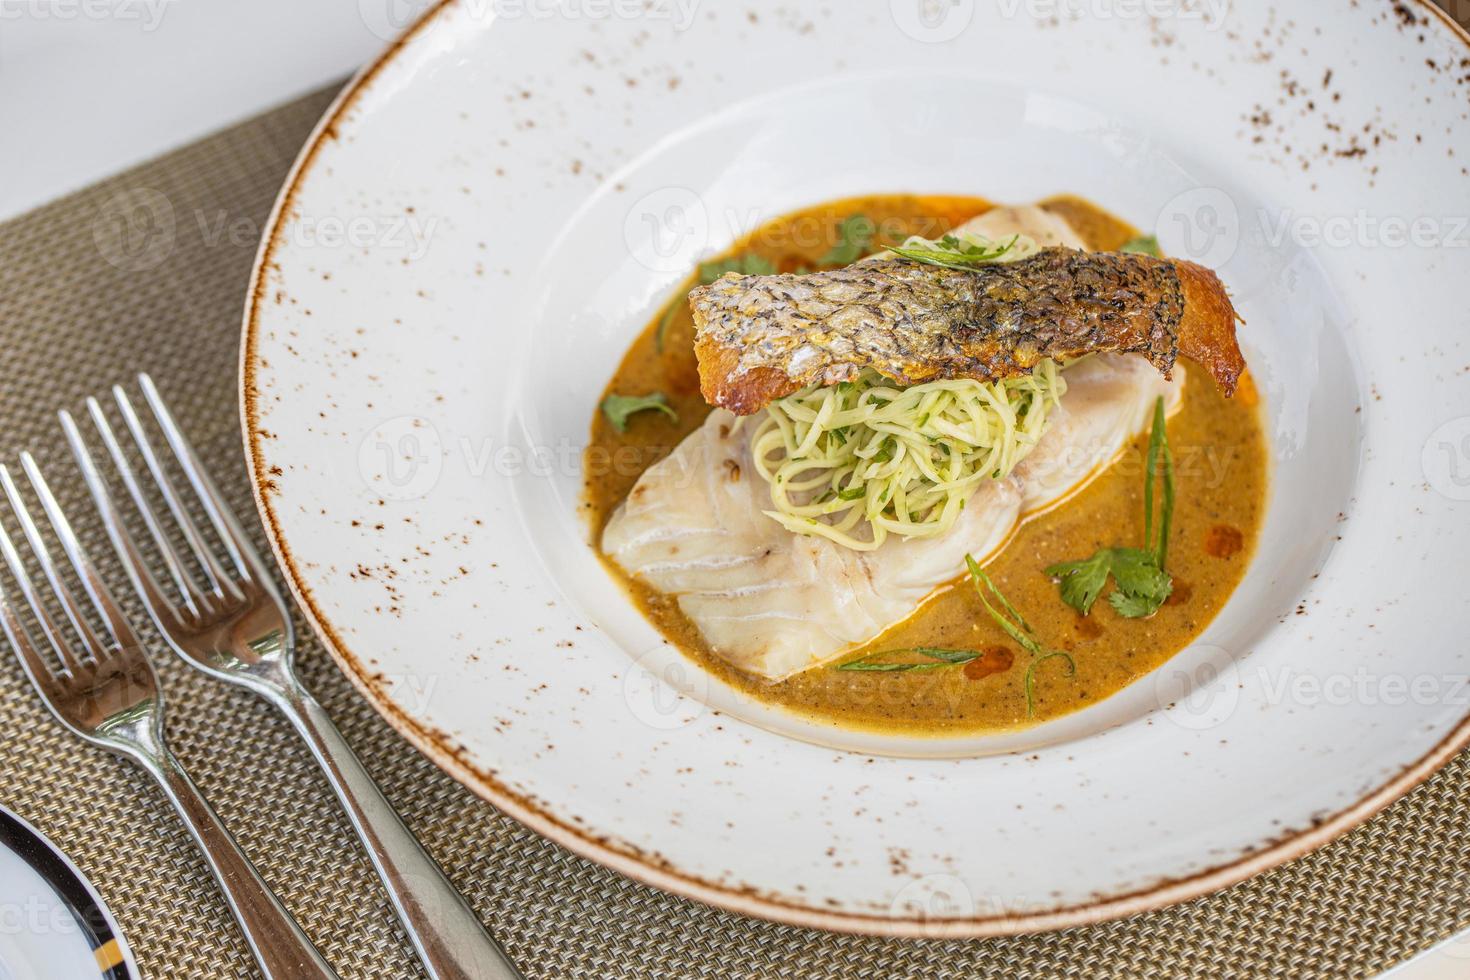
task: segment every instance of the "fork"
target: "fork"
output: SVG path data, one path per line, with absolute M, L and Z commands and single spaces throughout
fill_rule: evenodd
M 112 542 L 154 622 L 178 655 L 210 676 L 252 691 L 284 713 L 313 753 L 345 809 L 425 967 L 434 979 L 524 980 L 436 864 L 402 822 L 318 702 L 300 682 L 294 666 L 294 632 L 284 602 L 264 564 L 205 470 L 148 375 L 137 379 L 154 418 L 229 560 L 218 560 L 167 471 L 127 393 L 118 385 L 112 391 L 117 407 L 172 522 L 194 560 L 194 574 L 172 542 L 97 399 L 87 399 L 89 415 L 167 573 L 177 599 L 171 598 L 153 575 L 68 411 L 59 413 L 60 422 Z
M 29 630 L 8 600 L 0 594 L 0 625 L 35 690 L 59 722 L 83 740 L 135 762 L 158 782 L 202 851 L 264 974 L 271 979 L 336 978 L 333 971 L 268 887 L 165 743 L 163 697 L 155 672 L 141 643 L 89 560 L 30 453 L 22 453 L 21 463 L 63 550 L 111 641 L 103 643 L 64 579 L 7 468 L 0 464 L 0 484 L 47 583 L 81 647 L 80 653 L 52 615 L 7 532 L 0 525 L 0 551 L 62 669 L 58 671 L 36 648 Z

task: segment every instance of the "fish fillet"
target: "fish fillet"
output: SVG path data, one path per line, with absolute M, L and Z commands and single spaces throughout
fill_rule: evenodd
M 958 270 L 881 255 L 840 269 L 805 275 L 744 276 L 732 272 L 691 292 L 702 393 L 708 402 L 744 416 L 806 386 L 852 380 L 866 367 L 906 385 L 952 377 L 991 381 L 1028 373 L 1043 357 L 1061 361 L 1096 352 L 1139 353 L 1167 376 L 1180 352 L 1201 363 L 1229 395 L 1245 365 L 1235 339 L 1235 312 L 1219 278 L 1203 266 L 1140 254 L 1090 252 L 1051 243 L 1030 258 Z
M 988 557 L 1002 546 L 1022 518 L 1057 504 L 1096 476 L 1149 422 L 1155 400 L 1162 395 L 1170 412 L 1181 402 L 1183 376 L 1168 381 L 1142 357 L 1101 353 L 1067 369 L 1068 389 L 1038 445 L 1007 478 L 983 484 L 968 501 L 953 529 L 937 538 L 890 538 L 874 551 L 858 552 L 820 537 L 793 534 L 762 512 L 771 508 L 769 487 L 754 471 L 747 439 L 756 427 L 719 408 L 668 457 L 648 469 L 610 519 L 602 539 L 603 551 L 628 573 L 675 599 L 714 653 L 741 669 L 774 681 L 830 661 L 911 615 L 926 598 L 962 571 L 965 553 Z M 1021 231 L 1046 244 L 1081 244 L 1066 223 L 1036 207 L 994 210 L 962 228 L 995 238 Z

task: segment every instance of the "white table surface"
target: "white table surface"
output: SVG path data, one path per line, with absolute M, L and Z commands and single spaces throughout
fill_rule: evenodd
M 0 221 L 341 77 L 372 56 L 423 4 L 413 0 L 0 0 Z M 1395 980 L 1463 980 L 1470 975 L 1470 931 L 1388 973 Z
M 346 75 L 378 51 L 394 27 L 412 16 L 416 3 L 401 0 L 0 0 L 0 220 Z

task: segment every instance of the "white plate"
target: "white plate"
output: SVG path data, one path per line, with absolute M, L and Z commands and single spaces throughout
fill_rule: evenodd
M 437 8 L 341 96 L 291 174 L 257 265 L 242 350 L 243 415 L 259 503 L 291 586 L 346 671 L 404 736 L 488 800 L 566 846 L 665 889 L 780 921 L 876 933 L 982 935 L 1075 925 L 1192 897 L 1282 861 L 1341 833 L 1416 784 L 1467 740 L 1465 552 L 1470 545 L 1470 350 L 1467 339 L 1463 37 L 1429 6 L 1073 3 L 1056 19 L 1042 0 L 844 5 L 494 4 L 466 0 Z M 580 454 L 596 399 L 623 350 L 696 260 L 764 220 L 813 201 L 882 190 L 969 192 L 1015 202 L 1073 190 L 1160 234 L 1166 249 L 1220 268 L 1248 322 L 1242 336 L 1264 396 L 1275 465 L 1267 525 L 1247 581 L 1203 638 L 1153 678 L 1074 716 L 1004 738 L 927 741 L 833 732 L 751 703 L 688 665 L 644 622 L 593 557 L 579 512 Z
M 0 980 L 43 978 L 47 980 L 130 980 L 139 976 L 132 955 L 112 916 L 97 893 L 72 862 L 32 826 L 0 806 L 0 926 Z

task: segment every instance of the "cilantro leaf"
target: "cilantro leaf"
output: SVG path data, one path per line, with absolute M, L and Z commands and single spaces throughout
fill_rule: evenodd
M 1111 550 L 1111 570 L 1119 590 L 1131 596 L 1146 598 L 1159 604 L 1172 592 L 1172 578 L 1158 566 L 1156 555 L 1141 549 L 1119 548 Z
M 1101 549 L 1091 557 L 1083 560 L 1056 564 L 1045 569 L 1045 574 L 1060 580 L 1061 599 L 1068 605 L 1087 615 L 1105 586 L 1111 565 L 1111 549 Z
M 1136 237 L 1124 244 L 1118 251 L 1128 253 L 1144 254 L 1160 258 L 1162 255 L 1157 238 L 1152 235 Z
M 611 425 L 620 433 L 626 432 L 629 418 L 633 414 L 648 410 L 656 410 L 665 414 L 674 422 L 678 423 L 678 414 L 668 403 L 666 396 L 659 391 L 645 396 L 627 396 L 615 394 L 610 394 L 602 401 L 601 410 Z
M 1155 601 L 1150 597 L 1125 593 L 1121 591 L 1115 591 L 1109 595 L 1109 602 L 1118 614 L 1126 618 L 1145 618 L 1155 613 L 1162 604 L 1162 600 Z
M 818 260 L 819 264 L 844 266 L 853 263 L 863 256 L 869 247 L 876 229 L 872 221 L 863 214 L 855 214 L 842 221 L 838 228 L 838 242 Z
M 772 262 L 753 252 L 703 263 L 699 266 L 698 273 L 699 280 L 702 285 L 708 285 L 727 273 L 733 272 L 745 275 L 771 275 L 776 273 L 776 267 Z

